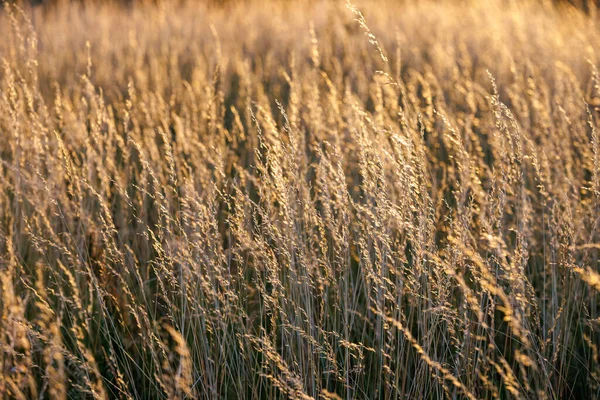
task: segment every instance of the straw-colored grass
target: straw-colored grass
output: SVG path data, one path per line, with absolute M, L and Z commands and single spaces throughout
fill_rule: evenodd
M 313 399 L 569 399 L 600 397 L 600 74 L 600 29 L 594 9 L 587 14 L 548 2 L 465 1 L 348 3 L 336 1 L 286 2 L 273 0 L 215 4 L 164 1 L 126 5 L 69 3 L 24 10 L 6 4 L 0 21 L 0 398 L 108 398 Z

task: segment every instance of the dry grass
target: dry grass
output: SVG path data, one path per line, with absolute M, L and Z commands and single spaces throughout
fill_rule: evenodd
M 7 5 L 0 17 L 0 398 L 300 398 L 304 399 L 527 398 L 533 399 L 598 398 L 600 394 L 600 142 L 599 27 L 595 16 L 541 2 L 506 5 L 486 1 L 350 4 L 335 1 L 299 3 L 271 2 L 226 3 L 222 8 L 191 2 L 133 6 L 60 4 L 55 7 L 25 11 Z

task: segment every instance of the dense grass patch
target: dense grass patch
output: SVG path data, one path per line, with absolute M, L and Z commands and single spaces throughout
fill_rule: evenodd
M 598 306 L 600 285 L 600 77 L 598 73 L 600 33 L 594 11 L 586 13 L 545 2 L 509 4 L 494 1 L 373 3 L 313 2 L 230 2 L 218 7 L 202 2 L 128 5 L 66 3 L 24 11 L 8 4 L 0 15 L 0 359 L 0 398 L 327 398 L 331 399 L 464 398 L 597 398 L 600 394 L 600 310 Z

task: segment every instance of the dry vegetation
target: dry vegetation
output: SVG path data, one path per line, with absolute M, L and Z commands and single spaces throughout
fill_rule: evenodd
M 25 11 L 6 5 L 0 19 L 0 398 L 208 398 L 395 399 L 400 398 L 539 399 L 600 397 L 600 142 L 599 28 L 595 16 L 543 2 L 512 5 L 490 2 L 344 4 L 337 1 L 298 4 L 272 1 L 214 5 L 191 3 L 128 6 L 62 4 Z

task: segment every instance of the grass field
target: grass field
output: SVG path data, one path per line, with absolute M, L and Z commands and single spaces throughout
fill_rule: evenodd
M 61 1 L 54 5 L 23 9 L 6 4 L 0 19 L 0 398 L 33 399 L 191 399 L 591 399 L 600 397 L 600 49 L 599 16 L 549 2 L 451 1 L 251 1 L 217 3 L 185 2 L 82 3 Z

